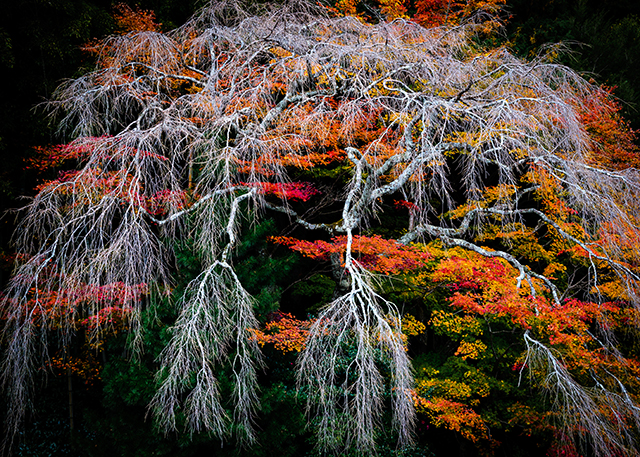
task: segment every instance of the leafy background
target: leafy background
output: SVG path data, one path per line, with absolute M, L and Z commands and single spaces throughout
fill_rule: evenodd
M 237 448 L 233 441 L 220 441 L 204 435 L 162 435 L 147 417 L 147 406 L 155 389 L 154 372 L 157 356 L 169 338 L 167 329 L 176 317 L 166 301 L 158 298 L 145 319 L 146 352 L 139 361 L 130 364 L 123 332 L 109 339 L 94 364 L 100 375 L 91 374 L 91 366 L 72 375 L 76 429 L 70 435 L 67 396 L 69 378 L 63 373 L 44 375 L 37 387 L 34 412 L 18 439 L 15 453 L 22 456 L 203 455 L 313 455 L 314 444 L 294 382 L 295 351 L 280 351 L 268 343 L 264 346 L 268 367 L 260 379 L 262 409 L 257 419 L 260 446 L 249 450 Z M 86 43 L 114 32 L 118 26 L 113 16 L 115 4 L 108 1 L 64 0 L 18 0 L 5 3 L 0 19 L 0 150 L 0 206 L 7 210 L 21 206 L 20 195 L 32 195 L 34 187 L 46 176 L 29 166 L 36 153 L 33 147 L 66 141 L 55 133 L 55 124 L 39 107 L 63 78 L 74 77 L 92 66 L 91 56 L 81 49 Z M 440 305 L 451 292 L 444 288 L 430 288 L 415 277 L 414 288 L 394 288 L 395 299 L 421 322 L 442 311 L 442 321 L 452 323 L 410 337 L 409 346 L 420 386 L 427 393 L 452 390 L 481 406 L 484 416 L 495 418 L 493 439 L 502 443 L 497 451 L 479 437 L 483 431 L 436 425 L 427 412 L 420 416 L 417 434 L 419 447 L 397 451 L 392 436 L 380 436 L 378 453 L 383 456 L 480 455 L 494 452 L 510 456 L 561 455 L 562 449 L 550 449 L 553 433 L 542 425 L 543 406 L 525 388 L 518 389 L 518 371 L 505 364 L 521 351 L 506 338 L 492 341 L 492 350 L 503 354 L 496 358 L 465 359 L 453 356 L 461 341 L 476 342 L 482 327 L 451 327 L 457 323 Z M 495 40 L 527 58 L 535 55 L 548 43 L 563 43 L 568 51 L 558 55 L 559 61 L 610 87 L 621 102 L 623 114 L 633 128 L 640 129 L 640 4 L 633 0 L 510 0 L 505 7 L 504 28 Z M 258 298 L 257 311 L 262 322 L 273 319 L 278 309 L 301 321 L 313 316 L 314 309 L 333 296 L 334 283 L 321 265 L 266 241 L 283 221 L 269 220 L 254 228 L 238 250 L 238 270 L 248 290 Z M 153 11 L 166 31 L 184 22 L 199 5 L 195 2 L 168 0 L 126 1 L 133 8 Z M 11 235 L 15 221 L 10 211 L 0 218 L 0 283 L 5 284 L 11 269 Z M 187 250 L 177 259 L 183 288 L 197 268 Z M 477 324 L 509 331 L 509 322 L 499 320 Z M 379 233 L 386 235 L 394 231 L 394 220 L 380 222 Z M 504 411 L 520 404 L 512 423 L 504 423 Z M 498 393 L 489 401 L 481 394 L 486 388 Z M 448 383 L 431 383 L 437 370 Z M 232 390 L 231 380 L 221 375 L 223 389 Z M 629 351 L 637 354 L 638 348 L 628 339 Z M 299 332 L 295 324 L 286 331 Z

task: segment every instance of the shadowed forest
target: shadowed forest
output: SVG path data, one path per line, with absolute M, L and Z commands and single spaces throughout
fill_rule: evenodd
M 359 455 L 402 456 L 635 456 L 640 450 L 640 7 L 635 1 L 493 0 L 184 1 L 18 0 L 4 6 L 0 24 L 0 66 L 5 82 L 0 90 L 0 206 L 0 373 L 3 456 L 272 456 Z

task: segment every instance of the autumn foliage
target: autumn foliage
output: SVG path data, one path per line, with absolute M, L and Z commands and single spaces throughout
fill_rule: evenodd
M 133 8 L 124 3 L 117 3 L 113 8 L 113 17 L 116 28 L 116 33 L 123 34 L 134 32 L 159 32 L 162 25 L 156 21 L 156 17 L 154 12 L 150 10 L 144 10 L 137 6 Z
M 369 237 L 357 236 L 353 238 L 352 250 L 358 262 L 364 267 L 373 272 L 384 274 L 397 274 L 406 270 L 412 270 L 425 265 L 430 258 L 429 254 L 418 247 L 412 246 L 408 247 L 393 240 L 387 240 L 377 236 Z M 347 241 L 346 237 L 336 237 L 329 242 L 319 240 L 314 242 L 285 237 L 275 237 L 270 240 L 278 244 L 285 245 L 309 258 L 320 260 L 329 260 L 331 256 L 344 254 Z
M 312 320 L 302 321 L 294 318 L 291 314 L 279 312 L 275 312 L 269 319 L 262 330 L 256 329 L 253 337 L 262 348 L 267 344 L 273 345 L 275 349 L 284 353 L 293 351 L 300 352 L 304 347 L 309 332 L 309 328 L 313 322 Z
M 74 142 L 37 149 L 27 166 L 43 175 L 35 196 L 25 208 L 16 235 L 17 267 L 2 301 L 3 337 L 7 347 L 1 378 L 11 400 L 10 433 L 19 431 L 36 367 L 99 383 L 99 354 L 121 335 L 132 334 L 127 350 L 140 360 L 145 336 L 157 352 L 148 364 L 156 376 L 148 410 L 161 430 L 226 440 L 230 434 L 249 447 L 259 440 L 260 402 L 277 392 L 306 411 L 318 452 L 375 452 L 388 429 L 407 450 L 430 446 L 434 433 L 453 434 L 488 456 L 524 436 L 543 454 L 635 455 L 640 422 L 640 361 L 636 342 L 640 302 L 640 190 L 634 132 L 627 127 L 611 94 L 543 55 L 533 62 L 524 62 L 503 49 L 483 48 L 479 38 L 491 30 L 503 1 L 364 1 L 340 0 L 330 7 L 302 2 L 245 6 L 232 1 L 211 3 L 179 30 L 163 33 L 152 12 L 116 5 L 114 13 L 118 34 L 94 45 L 96 70 L 62 84 L 49 105 Z
M 411 19 L 427 27 L 433 27 L 458 25 L 480 13 L 496 18 L 506 3 L 506 0 L 379 0 L 372 2 L 357 0 L 338 0 L 332 9 L 335 13 L 363 19 L 370 15 L 372 10 L 377 9 L 381 17 L 389 22 L 398 19 Z

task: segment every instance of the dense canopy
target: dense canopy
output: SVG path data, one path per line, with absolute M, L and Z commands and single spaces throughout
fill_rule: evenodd
M 22 421 L 35 371 L 50 359 L 50 348 L 65 348 L 81 333 L 94 342 L 108 337 L 117 319 L 131 332 L 130 348 L 143 352 L 143 315 L 167 299 L 178 311 L 157 368 L 157 390 L 149 408 L 163 430 L 206 431 L 223 438 L 231 432 L 249 444 L 255 442 L 261 367 L 270 367 L 261 354 L 267 344 L 256 302 L 238 271 L 239 244 L 266 220 L 275 219 L 281 228 L 268 241 L 273 248 L 292 250 L 326 265 L 334 292 L 319 309 L 296 303 L 298 316 L 313 315 L 298 346 L 297 386 L 321 450 L 334 451 L 350 447 L 373 452 L 382 426 L 389 419 L 402 445 L 413 442 L 416 414 L 478 443 L 491 441 L 491 422 L 479 410 L 506 382 L 524 389 L 527 383 L 548 392 L 548 421 L 559 441 L 577 438 L 597 455 L 634 454 L 638 429 L 638 362 L 628 337 L 637 326 L 640 182 L 628 133 L 607 93 L 555 61 L 556 49 L 525 62 L 504 49 L 483 46 L 487 26 L 481 15 L 463 25 L 426 28 L 403 18 L 373 23 L 305 2 L 294 0 L 273 6 L 214 1 L 183 26 L 167 34 L 152 30 L 120 34 L 95 44 L 96 70 L 60 85 L 50 106 L 73 141 L 45 153 L 50 165 L 77 164 L 77 168 L 41 185 L 23 212 L 15 237 L 20 258 L 3 300 L 7 349 L 1 370 L 11 404 L 9 422 L 14 433 Z M 468 385 L 419 356 L 411 365 L 407 322 L 422 333 L 426 326 L 456 347 L 448 356 L 457 360 Z M 199 269 L 182 288 L 175 262 L 190 249 Z M 221 375 L 233 380 L 232 407 L 222 395 Z M 473 383 L 470 378 L 491 373 L 496 382 Z M 420 308 L 418 322 L 405 308 Z

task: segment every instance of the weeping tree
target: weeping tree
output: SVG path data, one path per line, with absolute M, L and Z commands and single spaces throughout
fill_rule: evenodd
M 2 384 L 9 402 L 8 437 L 18 431 L 29 403 L 35 371 L 48 361 L 52 334 L 63 348 L 77 332 L 76 319 L 101 315 L 116 301 L 127 313 L 134 351 L 140 349 L 140 314 L 156 296 L 172 294 L 175 247 L 187 238 L 201 261 L 201 271 L 173 302 L 178 312 L 170 341 L 159 359 L 158 390 L 149 408 L 158 424 L 168 432 L 184 425 L 190 432 L 207 431 L 224 438 L 233 429 L 240 440 L 250 444 L 255 440 L 252 419 L 258 410 L 257 371 L 264 362 L 250 330 L 258 326 L 251 298 L 234 270 L 234 249 L 247 225 L 279 213 L 311 238 L 341 237 L 340 249 L 330 256 L 338 286 L 336 298 L 321 309 L 297 363 L 299 388 L 308 392 L 307 412 L 314 421 L 320 449 L 333 450 L 350 446 L 372 451 L 388 391 L 394 427 L 401 443 L 411 442 L 415 414 L 412 371 L 401 330 L 399 309 L 381 293 L 380 276 L 356 255 L 354 246 L 391 200 L 402 199 L 411 209 L 411 220 L 401 238 L 386 242 L 414 247 L 431 240 L 503 262 L 511 270 L 524 307 L 560 309 L 568 296 L 603 304 L 613 296 L 600 285 L 615 282 L 626 307 L 638 306 L 639 178 L 628 160 L 613 158 L 602 133 L 588 123 L 588 115 L 615 116 L 609 96 L 566 67 L 553 63 L 554 49 L 528 63 L 504 50 L 481 47 L 482 21 L 455 27 L 426 28 L 404 19 L 372 24 L 300 1 L 248 6 L 231 1 L 210 3 L 183 26 L 169 33 L 148 31 L 111 37 L 95 45 L 96 69 L 61 85 L 48 105 L 70 143 L 56 149 L 56 160 L 75 160 L 77 168 L 41 185 L 23 211 L 14 239 L 19 260 L 2 300 L 6 349 L 2 362 Z M 634 452 L 634 431 L 640 422 L 633 389 L 612 372 L 593 371 L 590 384 L 575 379 L 557 351 L 526 328 L 519 333 L 526 347 L 526 370 L 552 394 L 555 406 L 566 418 L 567 436 L 584 437 L 597 455 Z M 580 254 L 584 277 L 561 282 L 520 251 L 517 241 L 491 245 L 486 234 L 497 228 L 498 232 L 550 237 Z M 322 167 L 342 170 L 331 191 L 296 179 L 302 173 Z M 624 364 L 613 333 L 601 324 L 590 341 Z M 235 382 L 232 412 L 222 404 L 217 369 L 228 366 Z M 295 200 L 316 198 L 338 210 L 327 213 L 300 210 Z M 92 327 L 97 339 L 106 324 Z

